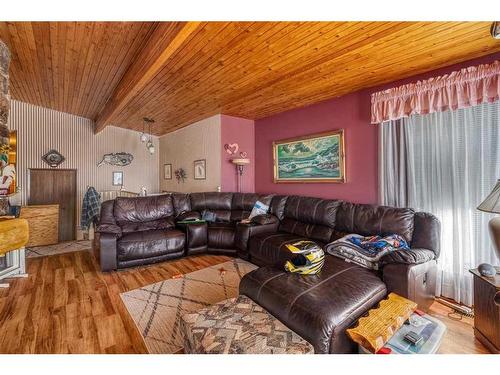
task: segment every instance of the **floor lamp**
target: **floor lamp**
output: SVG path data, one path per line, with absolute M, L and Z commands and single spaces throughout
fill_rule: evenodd
M 236 167 L 236 171 L 238 179 L 238 192 L 241 192 L 242 188 L 242 178 L 244 167 L 245 166 L 249 164 L 250 164 L 250 159 L 246 158 L 235 158 L 237 159 L 232 159 L 231 161 Z

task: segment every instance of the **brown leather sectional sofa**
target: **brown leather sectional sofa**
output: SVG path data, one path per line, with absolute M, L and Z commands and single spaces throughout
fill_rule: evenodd
M 345 333 L 345 329 L 392 291 L 415 301 L 421 309 L 427 309 L 434 297 L 436 274 L 436 260 L 439 254 L 440 222 L 432 215 L 410 209 L 358 204 L 337 200 L 328 200 L 309 197 L 210 192 L 210 193 L 175 194 L 138 198 L 120 198 L 102 203 L 99 231 L 100 235 L 100 262 L 103 271 L 152 263 L 192 254 L 209 253 L 239 256 L 261 267 L 242 278 L 239 292 L 248 296 L 270 312 L 290 328 L 313 344 L 316 353 L 350 353 L 356 349 Z M 328 255 L 320 275 L 304 276 L 284 272 L 283 267 L 290 254 L 284 245 L 302 239 L 310 239 L 324 246 L 348 233 L 367 235 L 399 234 L 407 240 L 412 249 L 392 252 L 381 259 L 381 271 L 373 271 Z M 255 218 L 248 225 L 239 222 L 249 214 L 257 199 L 269 205 L 270 213 Z M 182 224 L 178 221 L 200 218 L 208 213 L 214 218 L 214 222 L 191 224 Z

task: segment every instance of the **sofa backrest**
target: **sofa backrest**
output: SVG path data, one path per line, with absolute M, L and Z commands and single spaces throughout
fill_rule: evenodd
M 424 212 L 416 212 L 414 218 L 414 228 L 412 242 L 412 248 L 422 248 L 432 250 L 435 254 L 436 259 L 440 256 L 440 243 L 441 225 L 439 220 L 434 215 Z
M 270 213 L 275 216 L 280 220 L 283 220 L 284 216 L 285 208 L 288 197 L 289 196 L 281 195 L 274 195 L 272 198 L 269 213 Z
M 157 195 L 159 196 L 136 197 L 132 198 L 118 197 L 115 199 L 114 210 L 113 214 L 116 221 L 119 225 L 130 223 L 141 223 L 165 219 L 173 217 L 174 213 L 171 195 Z
M 174 212 L 176 217 L 181 213 L 191 211 L 191 203 L 190 199 L 189 194 L 185 193 L 172 193 L 171 195 L 174 208 Z
M 191 209 L 202 213 L 205 211 L 215 214 L 216 221 L 221 222 L 230 222 L 231 218 L 231 213 L 232 199 L 233 193 L 204 192 L 202 193 L 190 193 Z
M 348 234 L 353 233 L 363 235 L 387 235 L 396 234 L 401 235 L 410 245 L 413 237 L 415 211 L 409 208 L 401 208 L 363 204 L 358 204 L 347 202 L 342 202 L 338 211 L 335 230 Z
M 318 198 L 294 196 L 288 196 L 284 211 L 284 217 L 280 224 L 279 230 L 282 231 L 310 238 L 325 243 L 329 243 L 334 233 L 337 211 L 341 201 L 327 200 Z
M 233 193 L 231 208 L 231 221 L 239 221 L 248 218 L 256 202 L 259 201 L 269 206 L 272 200 L 272 195 L 266 195 L 251 193 Z
M 99 224 L 101 224 L 116 225 L 116 221 L 114 215 L 114 208 L 115 200 L 113 199 L 114 200 L 109 200 L 102 202 L 101 207 Z

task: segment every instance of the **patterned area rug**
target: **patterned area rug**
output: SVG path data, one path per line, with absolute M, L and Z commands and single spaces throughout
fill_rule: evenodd
M 26 257 L 29 258 L 40 257 L 45 256 L 56 255 L 65 253 L 90 250 L 92 247 L 90 240 L 81 240 L 77 241 L 72 241 L 62 242 L 58 244 L 53 245 L 41 246 L 26 248 Z
M 239 282 L 245 274 L 257 268 L 255 265 L 240 259 L 236 259 L 187 274 L 179 278 L 174 278 L 120 294 L 124 304 L 143 337 L 150 353 L 159 354 L 175 353 L 183 349 L 183 339 L 180 328 L 181 318 L 185 313 L 191 313 L 226 299 L 232 298 L 238 295 Z

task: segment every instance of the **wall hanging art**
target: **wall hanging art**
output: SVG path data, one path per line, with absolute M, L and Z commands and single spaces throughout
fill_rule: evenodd
M 97 167 L 99 167 L 105 164 L 107 164 L 115 166 L 125 166 L 130 165 L 134 158 L 132 154 L 123 152 L 118 152 L 120 153 L 113 153 L 105 154 L 102 159 L 97 165 Z
M 52 168 L 54 168 L 58 166 L 65 161 L 65 157 L 56 150 L 52 149 L 42 156 L 42 160 L 43 160 Z
M 345 182 L 344 134 L 342 129 L 335 131 L 283 140 L 273 142 L 274 172 L 274 183 L 301 182 L 308 183 L 327 182 L 332 182 L 341 183 Z

